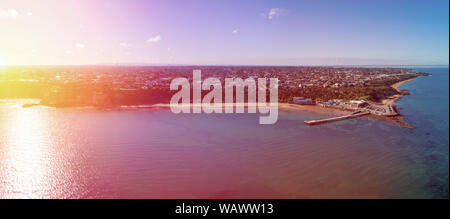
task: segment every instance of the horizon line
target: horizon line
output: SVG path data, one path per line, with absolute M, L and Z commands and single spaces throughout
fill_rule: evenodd
M 379 67 L 388 66 L 430 66 L 449 67 L 449 64 L 392 64 L 394 65 L 388 64 L 384 65 L 380 64 L 354 64 L 332 65 L 326 65 L 328 64 L 320 65 L 316 65 L 312 64 L 310 65 L 306 64 L 292 65 L 270 65 L 248 64 L 150 64 L 142 63 L 130 64 L 122 63 L 118 64 L 109 63 L 105 64 L 41 64 L 37 65 L 33 64 L 9 65 L 0 65 L 0 67 L 36 67 L 67 66 L 108 66 L 115 67 L 113 66 L 122 67 L 148 67 L 155 66 L 153 67 L 164 66 L 215 66 L 219 67 L 224 66 L 246 67 L 244 66 L 253 67 L 329 67 L 344 66 L 342 67 L 349 66 L 347 67 L 356 66 L 354 67 L 361 66 L 381 66 Z

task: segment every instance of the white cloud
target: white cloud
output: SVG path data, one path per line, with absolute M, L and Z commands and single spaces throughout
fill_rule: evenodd
M 239 29 L 235 29 L 231 32 L 234 34 L 237 34 L 239 31 Z
M 18 11 L 14 9 L 7 9 L 9 10 L 0 9 L 0 19 L 16 18 L 20 15 Z
M 85 45 L 80 43 L 77 43 L 76 46 L 76 48 L 80 49 L 84 49 L 85 47 Z
M 282 9 L 278 8 L 271 8 L 269 11 L 268 15 L 267 16 L 268 19 L 273 19 L 274 17 L 278 17 L 282 11 Z
M 124 42 L 123 42 L 119 44 L 119 46 L 124 47 L 130 47 L 131 45 L 131 44 Z
M 158 42 L 162 39 L 160 35 L 155 36 L 150 38 L 145 42 L 150 43 L 154 43 Z

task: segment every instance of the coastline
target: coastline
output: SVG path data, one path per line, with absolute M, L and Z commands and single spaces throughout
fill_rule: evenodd
M 287 103 L 278 103 L 278 108 L 282 110 L 305 112 L 305 111 L 310 112 L 323 114 L 334 115 L 346 115 L 350 112 L 344 109 L 324 107 L 317 105 L 303 105 Z M 406 95 L 400 93 L 403 91 L 397 87 L 401 86 L 401 85 L 414 80 L 419 77 L 415 77 L 406 80 L 400 81 L 391 85 L 391 87 L 401 94 L 397 94 L 396 94 L 382 100 L 381 103 L 374 103 L 374 104 L 387 106 L 394 104 L 395 101 Z M 143 108 L 170 108 L 170 104 L 154 104 Z M 244 106 L 248 108 L 248 103 L 245 103 Z M 141 108 L 138 105 L 134 107 Z M 377 117 L 379 116 L 373 115 Z
M 300 112 L 309 112 L 322 114 L 333 115 L 345 115 L 349 113 L 348 111 L 343 110 L 339 109 L 322 107 L 317 105 L 302 105 L 287 103 L 278 103 L 278 109 L 281 110 Z M 124 107 L 125 109 L 128 108 L 150 109 L 153 109 L 170 108 L 170 104 L 153 104 L 155 105 L 140 106 L 128 107 Z M 244 107 L 246 108 L 250 105 L 247 103 L 243 103 Z M 221 106 L 225 108 L 225 105 Z M 188 107 L 192 107 L 190 106 L 185 106 Z
M 163 109 L 169 109 L 171 105 L 167 103 L 163 103 L 140 105 L 128 105 L 105 107 L 85 106 L 69 107 L 65 107 L 51 106 L 43 104 L 37 103 L 26 103 L 21 105 L 24 108 L 34 107 L 39 106 L 43 106 L 57 108 L 70 108 L 95 109 L 118 110 L 140 110 Z M 278 103 L 278 109 L 283 110 L 301 112 L 309 112 L 330 115 L 345 115 L 349 113 L 349 111 L 344 109 L 336 108 L 324 107 L 317 105 L 303 105 L 288 103 Z M 401 92 L 403 91 L 397 87 L 414 80 L 418 77 L 414 77 L 406 80 L 400 81 L 391 85 L 391 87 L 399 93 L 382 100 L 381 103 L 370 103 L 372 104 L 386 106 L 393 105 L 395 101 L 406 95 Z M 244 107 L 248 107 L 250 105 L 248 103 L 244 103 Z M 225 105 L 221 106 L 225 108 Z
M 392 85 L 390 86 L 398 92 L 401 94 L 396 94 L 389 97 L 385 99 L 383 99 L 381 103 L 384 105 L 387 105 L 394 104 L 395 101 L 406 95 L 402 94 L 401 95 L 402 90 L 398 88 L 400 86 L 408 82 L 415 80 L 418 77 L 414 77 L 406 80 L 395 83 Z
M 139 105 L 126 105 L 106 107 L 90 106 L 66 107 L 50 106 L 33 101 L 21 104 L 22 108 L 37 107 L 63 108 L 97 110 L 121 110 L 125 111 L 132 110 L 170 110 L 170 104 L 166 103 L 162 103 Z M 337 108 L 325 107 L 317 105 L 303 105 L 288 103 L 278 103 L 278 110 L 283 111 L 296 112 L 300 113 L 305 112 L 316 113 L 325 116 L 342 116 L 349 115 L 351 111 L 343 109 Z M 399 93 L 382 100 L 381 103 L 369 103 L 371 104 L 385 107 L 389 107 L 395 105 L 394 102 L 406 95 L 403 90 L 399 89 L 398 87 L 408 82 L 415 80 L 418 77 L 414 77 L 406 80 L 400 81 L 391 85 L 392 88 L 399 92 Z M 414 127 L 407 123 L 399 113 L 393 116 L 371 115 L 366 116 L 369 118 L 389 123 L 400 127 L 413 129 Z M 244 107 L 247 108 L 250 104 L 244 102 Z M 190 105 L 188 106 L 179 106 L 182 107 L 193 107 Z M 221 106 L 225 108 L 225 105 Z
M 69 108 L 70 109 L 87 109 L 110 110 L 147 110 L 170 109 L 170 104 L 166 103 L 162 103 L 141 105 L 125 105 L 113 107 L 98 107 L 90 106 L 68 107 L 64 107 L 50 106 L 34 102 L 35 103 L 31 103 L 29 102 L 25 102 L 20 104 L 22 108 L 45 107 L 59 109 Z M 324 107 L 317 105 L 302 105 L 287 103 L 278 103 L 278 109 L 287 111 L 296 112 L 308 112 L 321 114 L 326 115 L 335 115 L 339 116 L 341 115 L 345 115 L 349 113 L 349 111 L 344 110 L 336 108 L 330 108 Z M 246 108 L 250 105 L 247 103 L 243 103 L 244 107 Z M 189 105 L 190 106 L 179 106 L 182 107 L 193 107 Z M 226 107 L 223 104 L 222 108 Z

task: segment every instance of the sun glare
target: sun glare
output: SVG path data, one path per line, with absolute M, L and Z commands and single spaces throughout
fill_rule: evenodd
M 2 55 L 1 53 L 0 56 L 0 66 L 2 66 L 6 65 L 6 60 Z
M 45 137 L 46 129 L 43 116 L 40 111 L 18 108 L 11 118 L 4 123 L 11 127 L 8 129 L 10 133 L 8 136 L 6 152 L 2 158 L 9 160 L 7 170 L 3 173 L 6 177 L 2 183 L 12 192 L 9 194 L 2 194 L 7 197 L 28 198 L 43 198 L 49 195 L 51 189 L 48 189 L 49 183 L 44 175 L 49 171 L 48 169 L 51 165 L 52 161 L 48 158 L 48 146 L 43 139 Z

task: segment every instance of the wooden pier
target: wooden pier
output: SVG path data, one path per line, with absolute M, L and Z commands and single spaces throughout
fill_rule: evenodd
M 318 120 L 304 121 L 305 124 L 312 125 L 316 125 L 320 124 L 334 122 L 349 119 L 363 116 L 371 114 L 368 112 L 356 112 L 349 115 L 336 117 L 325 119 Z

